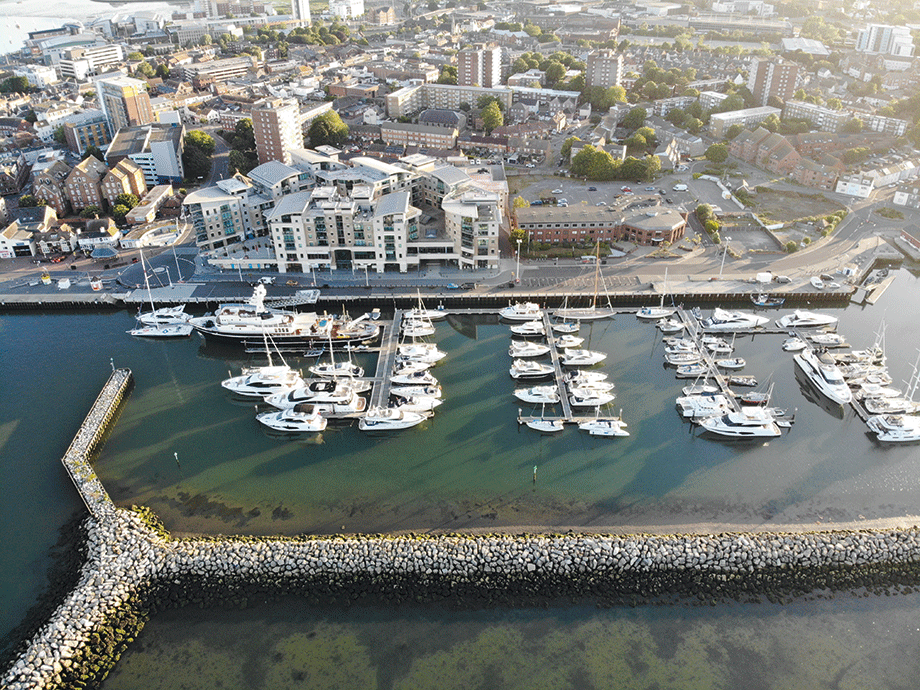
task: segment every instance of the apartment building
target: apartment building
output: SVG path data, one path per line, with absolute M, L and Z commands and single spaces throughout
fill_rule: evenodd
M 102 73 L 113 66 L 123 61 L 125 56 L 122 46 L 115 43 L 73 47 L 64 53 L 59 63 L 62 78 L 83 81 L 88 77 Z
M 53 208 L 59 218 L 68 215 L 70 207 L 69 200 L 65 188 L 65 182 L 72 168 L 60 160 L 55 160 L 48 165 L 33 171 L 33 194 L 36 199 L 44 200 L 47 206 Z
M 506 111 L 512 104 L 512 90 L 504 86 L 489 88 L 469 86 L 426 83 L 402 88 L 386 96 L 386 109 L 388 117 L 397 118 L 428 108 L 458 110 L 463 103 L 475 106 L 481 96 L 495 96 L 505 105 Z
M 92 110 L 68 117 L 67 121 L 63 124 L 65 141 L 70 150 L 81 156 L 88 147 L 93 146 L 101 150 L 112 140 L 104 113 L 100 110 Z
M 796 89 L 796 85 L 799 72 L 799 65 L 792 62 L 776 59 L 753 58 L 750 65 L 747 87 L 761 106 L 766 106 L 772 96 L 784 102 L 792 97 Z
M 451 128 L 434 125 L 403 123 L 382 123 L 380 127 L 381 131 L 381 138 L 387 145 L 398 144 L 412 146 L 453 149 L 456 145 L 459 132 L 456 127 Z
M 109 131 L 112 136 L 122 128 L 145 125 L 155 120 L 149 96 L 146 89 L 146 82 L 124 76 L 117 76 L 100 79 L 95 82 L 97 97 L 109 127 Z
M 501 84 L 501 49 L 497 46 L 489 47 L 483 44 L 479 44 L 473 48 L 461 50 L 458 54 L 458 86 L 475 86 L 487 88 L 492 88 Z
M 106 200 L 108 210 L 114 207 L 116 198 L 122 194 L 133 194 L 140 199 L 144 197 L 147 191 L 147 186 L 143 172 L 139 166 L 130 159 L 126 158 L 117 163 L 103 178 L 100 185 L 102 198 Z
M 220 59 L 202 63 L 194 63 L 183 66 L 183 79 L 191 82 L 196 89 L 203 89 L 215 83 L 221 83 L 244 76 L 252 69 L 254 64 L 251 56 Z
M 823 106 L 795 100 L 786 101 L 783 111 L 783 118 L 789 118 L 808 119 L 818 130 L 837 133 L 844 124 L 854 118 L 859 118 L 862 122 L 865 130 L 881 133 L 895 137 L 904 136 L 910 124 L 905 120 L 868 113 L 857 112 L 849 109 L 835 110 Z
M 301 124 L 299 120 L 299 108 L 296 103 L 286 102 L 281 99 L 272 99 L 252 109 L 253 131 L 260 165 L 275 160 L 289 165 L 291 161 L 290 149 L 302 147 L 303 141 Z
M 717 139 L 723 138 L 728 128 L 735 124 L 747 127 L 758 124 L 772 115 L 780 116 L 782 112 L 779 108 L 767 106 L 759 107 L 713 114 L 710 119 L 709 129 L 712 136 Z
M 107 163 L 112 167 L 125 158 L 129 158 L 143 170 L 146 183 L 150 187 L 164 183 L 181 182 L 184 176 L 183 158 L 185 126 L 175 126 L 151 123 L 143 126 L 121 128 L 113 139 L 105 154 Z
M 910 28 L 906 26 L 896 26 L 880 24 L 871 24 L 859 31 L 856 44 L 856 51 L 861 52 L 906 57 L 913 56 L 914 46 Z
M 66 179 L 64 185 L 66 193 L 74 211 L 78 212 L 89 206 L 103 207 L 103 199 L 101 187 L 101 183 L 108 170 L 105 164 L 94 157 L 90 156 L 76 165 Z
M 606 88 L 622 85 L 624 69 L 624 62 L 623 55 L 611 50 L 598 50 L 589 54 L 587 61 L 586 82 L 587 86 L 598 86 Z

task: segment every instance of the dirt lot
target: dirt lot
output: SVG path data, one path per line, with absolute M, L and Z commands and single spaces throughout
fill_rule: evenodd
M 811 194 L 782 190 L 759 190 L 754 197 L 754 211 L 763 219 L 776 222 L 787 222 L 802 218 L 825 215 L 832 213 L 843 208 L 839 203 L 832 201 L 817 193 Z

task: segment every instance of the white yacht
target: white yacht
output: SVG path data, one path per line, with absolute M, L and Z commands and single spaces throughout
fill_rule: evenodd
M 416 412 L 396 407 L 392 408 L 375 407 L 368 411 L 359 421 L 358 428 L 363 431 L 370 432 L 380 432 L 406 429 L 418 425 L 429 417 L 429 413 Z
M 676 370 L 675 375 L 678 378 L 698 378 L 709 374 L 708 366 L 701 362 L 697 363 L 691 364 L 679 365 Z
M 171 307 L 164 307 L 147 312 L 138 314 L 137 319 L 140 323 L 146 326 L 160 326 L 182 324 L 186 324 L 192 316 L 184 312 L 185 304 Z
M 707 331 L 729 331 L 727 332 L 746 330 L 759 327 L 769 322 L 769 319 L 755 314 L 736 311 L 730 311 L 719 308 L 715 308 L 711 316 L 700 321 L 700 326 Z
M 431 397 L 442 398 L 442 389 L 440 385 L 407 385 L 405 386 L 392 386 L 390 389 L 390 394 L 395 396 L 410 397 Z
M 347 377 L 360 377 L 364 375 L 364 370 L 359 366 L 349 361 L 333 362 L 315 364 L 309 367 L 308 371 L 316 376 L 328 378 Z
M 705 348 L 711 353 L 715 355 L 720 354 L 730 354 L 735 350 L 733 342 L 729 342 L 720 337 L 704 336 L 701 341 Z
M 666 347 L 665 351 L 669 353 L 679 351 L 690 351 L 695 352 L 699 349 L 697 344 L 693 339 L 678 337 L 669 337 L 662 339 Z
M 896 396 L 898 397 L 867 397 L 862 400 L 862 404 L 868 413 L 874 415 L 901 414 L 915 414 L 920 412 L 920 404 L 904 397 Z
M 580 430 L 588 432 L 590 436 L 607 437 L 625 437 L 630 435 L 626 428 L 627 424 L 619 418 L 598 418 L 600 417 L 588 421 L 580 422 L 578 426 Z
M 599 371 L 573 370 L 568 372 L 563 376 L 563 380 L 566 384 L 577 387 L 580 386 L 587 387 L 587 384 L 606 382 L 609 377 L 607 373 Z
M 128 330 L 127 333 L 135 337 L 156 338 L 180 338 L 190 336 L 194 329 L 192 326 L 186 323 L 176 323 L 174 324 L 150 325 L 139 325 L 136 328 Z
M 682 392 L 684 396 L 688 396 L 706 394 L 714 394 L 719 393 L 721 389 L 717 386 L 712 384 L 707 379 L 703 379 L 682 387 Z
M 410 374 L 420 372 L 426 371 L 431 368 L 431 364 L 427 362 L 416 360 L 397 359 L 394 363 L 393 374 L 398 375 Z
M 820 333 L 817 333 L 807 336 L 810 341 L 819 346 L 829 348 L 842 347 L 846 346 L 846 341 L 845 337 L 838 333 L 834 332 L 824 332 Z
M 640 308 L 636 314 L 637 318 L 645 320 L 660 320 L 668 318 L 672 316 L 677 312 L 676 308 L 666 307 L 662 305 L 656 306 L 645 306 Z
M 346 379 L 339 380 L 331 379 L 308 381 L 305 385 L 264 397 L 266 403 L 280 409 L 290 409 L 300 404 L 319 403 L 335 403 L 347 406 L 352 404 L 353 399 L 357 394 L 368 391 L 370 387 L 369 382 Z
M 813 384 L 815 388 L 831 401 L 844 405 L 852 402 L 852 393 L 839 369 L 832 358 L 825 354 L 821 354 L 809 348 L 793 356 L 794 360 L 801 370 Z
M 581 391 L 586 391 L 609 392 L 615 388 L 615 384 L 607 381 L 587 381 L 577 384 L 571 383 L 567 385 L 570 392 L 575 393 Z
M 444 402 L 440 398 L 429 396 L 393 396 L 395 401 L 394 407 L 404 410 L 421 413 L 433 412 L 436 407 L 440 406 Z
M 434 386 L 438 385 L 437 379 L 432 375 L 430 371 L 425 370 L 420 372 L 401 374 L 395 374 L 390 376 L 391 383 L 402 385 L 413 385 Z
M 728 438 L 772 438 L 781 436 L 781 430 L 769 408 L 758 407 L 743 407 L 739 412 L 730 412 L 720 416 L 711 417 L 700 420 L 700 426 L 706 431 L 712 434 Z
M 436 332 L 436 328 L 431 324 L 430 320 L 407 319 L 405 317 L 401 322 L 401 332 L 402 336 L 411 338 L 432 336 Z
M 573 334 L 578 332 L 580 327 L 578 322 L 563 321 L 565 322 L 551 324 L 551 330 L 556 333 L 565 334 Z
M 702 357 L 699 352 L 685 351 L 679 351 L 677 352 L 665 353 L 665 361 L 672 366 L 690 365 L 702 362 Z
M 543 320 L 544 310 L 539 304 L 528 302 L 518 303 L 510 304 L 498 312 L 501 318 L 510 321 L 524 321 Z
M 510 327 L 510 331 L 514 334 L 526 337 L 539 336 L 545 336 L 545 327 L 542 321 L 534 320 L 530 320 Z
M 548 385 L 546 386 L 536 386 L 524 389 L 518 389 L 514 391 L 514 396 L 518 399 L 524 402 L 534 404 L 554 404 L 560 401 L 558 387 L 554 385 Z
M 517 358 L 520 357 L 535 357 L 545 355 L 550 351 L 550 347 L 544 344 L 526 341 L 518 341 L 512 340 L 511 345 L 508 352 L 509 356 Z
M 349 320 L 313 313 L 296 313 L 266 307 L 263 302 L 267 291 L 261 282 L 255 287 L 253 295 L 246 304 L 224 304 L 212 315 L 190 318 L 189 322 L 201 335 L 210 340 L 237 342 L 261 340 L 264 333 L 278 344 L 314 344 L 325 347 L 328 343 L 338 348 L 349 344 L 358 344 L 375 338 L 379 335 L 380 325 L 368 319 L 366 314 L 354 320 Z
M 716 366 L 722 369 L 733 370 L 740 370 L 746 366 L 746 362 L 743 358 L 737 357 L 735 358 L 719 359 L 715 361 Z
M 564 366 L 592 366 L 601 362 L 607 358 L 607 354 L 602 352 L 583 349 L 569 348 L 564 351 L 561 355 L 561 361 Z
M 806 341 L 796 336 L 785 339 L 782 345 L 782 349 L 787 352 L 799 352 L 805 349 L 808 345 Z
M 791 328 L 811 328 L 833 326 L 837 324 L 838 318 L 830 315 L 807 311 L 799 310 L 795 310 L 792 314 L 788 314 L 776 320 L 776 325 L 780 328 L 786 329 Z
M 662 333 L 667 334 L 677 333 L 683 330 L 686 324 L 679 319 L 672 317 L 667 317 L 660 320 L 655 324 Z
M 554 374 L 554 368 L 548 365 L 528 360 L 519 359 L 515 359 L 509 371 L 511 377 L 517 380 L 527 379 L 544 378 Z
M 528 419 L 523 423 L 530 428 L 543 433 L 554 433 L 562 431 L 564 427 L 562 421 L 558 419 L 546 419 L 541 417 Z
M 568 348 L 577 348 L 584 342 L 584 338 L 570 334 L 564 334 L 555 339 L 554 343 L 556 347 L 561 349 Z
M 317 406 L 309 405 L 301 405 L 296 408 L 288 409 L 281 411 L 264 412 L 257 415 L 256 419 L 262 424 L 276 431 L 293 432 L 310 432 L 315 433 L 323 431 L 327 427 L 328 421 L 319 411 Z
M 301 386 L 305 383 L 299 372 L 285 365 L 271 365 L 245 370 L 242 375 L 228 378 L 221 382 L 221 386 L 234 394 L 246 397 L 257 397 L 262 398 Z
M 676 398 L 676 404 L 680 408 L 681 414 L 684 418 L 697 419 L 723 415 L 732 411 L 733 407 L 725 396 L 720 393 L 705 393 L 684 396 Z
M 612 393 L 591 389 L 579 388 L 577 389 L 570 389 L 569 396 L 569 402 L 572 407 L 597 407 L 611 403 L 617 397 Z
M 879 441 L 894 443 L 907 443 L 920 442 L 920 417 L 901 414 L 870 416 L 866 423 L 870 430 L 876 434 Z
M 436 309 L 428 309 L 423 306 L 420 299 L 420 305 L 408 310 L 403 314 L 405 319 L 421 321 L 433 321 L 446 319 L 447 311 L 442 308 Z
M 446 357 L 446 353 L 438 349 L 435 343 L 408 343 L 397 346 L 397 355 L 403 357 L 420 359 L 424 361 L 436 362 Z

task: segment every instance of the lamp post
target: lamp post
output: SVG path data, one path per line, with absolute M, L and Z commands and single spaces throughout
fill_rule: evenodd
M 517 238 L 517 264 L 515 276 L 515 282 L 520 284 L 520 264 L 521 242 L 522 242 L 521 238 Z
M 153 272 L 158 275 L 165 271 L 166 272 L 170 288 L 173 287 L 168 267 L 164 266 L 161 266 L 154 269 Z
M 364 267 L 366 283 L 366 287 L 369 287 L 368 266 L 368 264 L 365 264 Z
M 725 260 L 728 248 L 728 242 L 730 242 L 732 238 L 727 236 L 723 239 L 725 240 L 722 259 L 720 267 L 719 278 L 723 277 L 722 276 Z

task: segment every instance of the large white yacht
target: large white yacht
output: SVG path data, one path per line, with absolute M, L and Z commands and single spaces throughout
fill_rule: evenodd
M 135 328 L 128 330 L 127 333 L 135 337 L 156 338 L 180 338 L 190 336 L 193 331 L 193 327 L 187 323 L 173 323 L 175 324 L 147 325 L 140 324 Z
M 370 410 L 359 420 L 358 427 L 361 431 L 372 432 L 382 432 L 406 429 L 419 424 L 429 418 L 429 413 L 423 413 L 397 407 L 389 408 L 375 407 Z
M 512 340 L 508 353 L 510 357 L 535 357 L 547 354 L 550 350 L 549 346 L 545 344 L 526 341 L 518 341 Z
M 511 377 L 517 380 L 527 379 L 544 378 L 553 374 L 554 370 L 552 366 L 533 361 L 520 359 L 515 359 L 509 371 Z
M 315 433 L 323 431 L 327 426 L 328 421 L 319 411 L 318 406 L 308 405 L 302 405 L 295 408 L 279 411 L 264 412 L 257 415 L 256 419 L 262 424 L 276 431 L 293 432 L 311 432 Z
M 830 400 L 845 406 L 852 401 L 852 392 L 832 357 L 809 348 L 793 356 L 795 362 L 812 383 L 817 390 Z
M 769 319 L 755 314 L 738 311 L 730 311 L 719 308 L 715 308 L 711 316 L 700 321 L 700 326 L 707 331 L 721 331 L 728 332 L 746 330 L 762 326 L 768 323 Z
M 319 315 L 313 312 L 305 313 L 290 312 L 266 307 L 264 301 L 266 291 L 264 285 L 258 284 L 248 303 L 224 304 L 211 315 L 190 318 L 189 322 L 205 339 L 235 342 L 252 341 L 261 341 L 264 334 L 277 344 L 314 344 L 321 346 L 343 347 L 347 344 L 355 344 L 371 340 L 378 337 L 380 326 L 363 316 L 353 320 L 346 320 L 327 315 Z
M 184 311 L 186 305 L 180 305 L 176 306 L 158 308 L 150 312 L 138 313 L 137 320 L 142 324 L 146 326 L 159 326 L 181 324 L 186 324 L 192 317 Z
M 411 373 L 395 374 L 390 376 L 390 382 L 400 385 L 411 385 L 434 386 L 438 385 L 438 380 L 427 370 Z
M 767 408 L 755 406 L 753 407 L 742 407 L 740 411 L 702 419 L 699 424 L 704 430 L 712 434 L 729 438 L 769 438 L 781 436 L 781 430 L 772 412 Z
M 511 326 L 510 330 L 513 334 L 525 337 L 536 336 L 545 336 L 545 327 L 543 322 L 538 320 L 530 320 Z
M 683 396 L 676 399 L 676 403 L 680 410 L 683 417 L 690 419 L 699 419 L 727 414 L 733 410 L 732 406 L 726 397 L 720 393 L 708 394 L 700 394 Z
M 227 390 L 239 396 L 265 398 L 263 397 L 287 391 L 305 384 L 299 372 L 285 365 L 259 367 L 244 371 L 243 375 L 231 377 L 222 381 L 221 386 Z
M 607 354 L 602 352 L 590 350 L 573 348 L 567 348 L 561 355 L 561 361 L 563 365 L 570 366 L 592 366 L 599 363 L 607 358 Z
M 611 403 L 616 398 L 615 394 L 594 389 L 579 388 L 577 389 L 570 389 L 569 402 L 572 407 L 597 407 Z
M 345 377 L 360 377 L 364 375 L 364 370 L 359 366 L 349 361 L 342 361 L 338 362 L 319 363 L 311 366 L 307 370 L 316 376 L 330 378 Z
M 801 310 L 795 310 L 792 314 L 788 314 L 776 320 L 776 325 L 781 328 L 810 328 L 832 326 L 838 323 L 838 318 L 830 315 Z
M 555 339 L 554 343 L 556 347 L 561 349 L 570 348 L 576 348 L 583 344 L 584 338 L 570 334 L 563 334 Z
M 626 429 L 627 424 L 619 418 L 595 418 L 590 420 L 579 423 L 579 430 L 586 431 L 592 436 L 605 437 L 623 437 L 631 435 Z
M 435 343 L 407 343 L 398 346 L 396 355 L 411 359 L 418 359 L 422 361 L 436 362 L 446 357 L 446 353 L 438 349 Z
M 442 398 L 442 390 L 441 385 L 412 385 L 392 386 L 390 389 L 390 394 L 396 396 L 411 397 L 415 396 Z
M 920 417 L 912 415 L 897 414 L 870 416 L 866 423 L 870 430 L 876 434 L 879 441 L 894 443 L 907 443 L 920 442 Z
M 530 302 L 517 303 L 511 304 L 498 311 L 500 318 L 510 321 L 524 321 L 543 320 L 544 310 L 540 305 Z
M 280 409 L 288 409 L 304 403 L 334 403 L 346 405 L 350 404 L 355 395 L 369 390 L 371 383 L 364 381 L 356 381 L 352 379 L 322 379 L 307 382 L 306 385 L 264 397 L 266 403 Z
M 393 396 L 394 400 L 393 407 L 403 410 L 421 413 L 425 413 L 432 412 L 444 402 L 441 399 L 433 396 Z
M 544 386 L 536 386 L 524 389 L 518 389 L 514 391 L 514 396 L 524 402 L 534 404 L 554 404 L 560 401 L 559 391 L 557 385 L 548 385 Z

